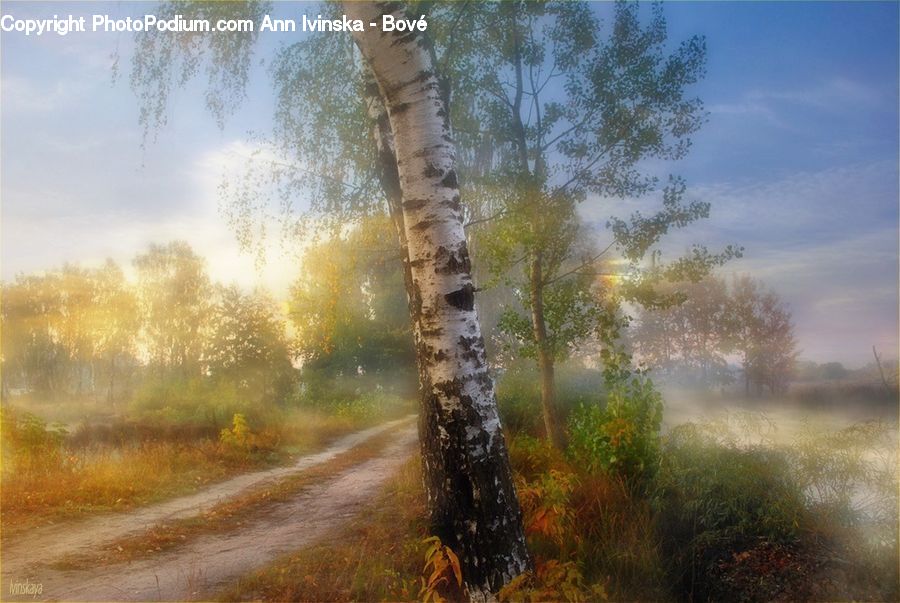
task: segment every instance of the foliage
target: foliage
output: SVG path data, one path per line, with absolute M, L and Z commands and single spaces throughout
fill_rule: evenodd
M 439 537 L 431 536 L 422 541 L 423 543 L 429 545 L 425 553 L 425 564 L 423 570 L 422 587 L 419 593 L 423 603 L 441 603 L 447 601 L 460 601 L 464 599 L 465 591 L 459 559 L 452 549 L 442 543 Z
M 637 486 L 645 486 L 655 475 L 659 462 L 659 433 L 662 417 L 662 399 L 650 380 L 642 374 L 636 374 L 627 379 L 618 381 L 608 390 L 605 408 L 595 405 L 583 406 L 570 418 L 570 449 L 573 456 L 579 463 L 591 470 L 602 470 L 616 475 Z
M 750 394 L 752 385 L 758 395 L 766 388 L 770 394 L 784 393 L 798 354 L 790 312 L 774 292 L 766 290 L 761 283 L 745 275 L 734 279 L 732 286 L 732 317 L 735 322 L 733 329 L 736 350 L 741 356 L 745 382 L 745 393 Z
M 329 370 L 303 369 L 300 392 L 294 403 L 301 408 L 311 408 L 353 421 L 359 424 L 371 423 L 377 419 L 412 412 L 411 400 L 415 397 L 415 385 L 410 375 L 403 370 L 398 373 L 391 372 L 337 377 L 331 375 Z
M 11 408 L 4 406 L 0 420 L 2 427 L 2 438 L 5 474 L 14 471 L 23 475 L 32 476 L 48 474 L 63 467 L 64 459 L 62 444 L 67 433 L 63 427 L 58 425 L 48 427 L 43 419 L 27 412 L 18 412 Z
M 791 315 L 776 294 L 765 289 L 761 283 L 746 276 L 735 277 L 730 284 L 723 278 L 710 275 L 697 282 L 666 286 L 661 290 L 670 301 L 641 310 L 633 338 L 636 350 L 648 365 L 664 377 L 702 386 L 724 385 L 734 381 L 726 359 L 730 355 L 739 354 L 743 367 L 746 394 L 760 393 L 767 388 L 770 394 L 785 393 L 797 355 Z
M 499 594 L 502 600 L 605 600 L 608 592 L 614 598 L 636 599 L 638 593 L 647 598 L 658 599 L 665 581 L 652 521 L 651 507 L 617 476 L 604 472 L 593 472 L 552 447 L 547 441 L 517 434 L 510 442 L 510 457 L 517 474 L 517 490 L 523 511 L 530 549 L 535 556 L 535 571 L 513 582 Z
M 208 371 L 213 380 L 231 383 L 245 396 L 256 402 L 275 403 L 283 404 L 292 392 L 296 381 L 296 372 L 292 364 L 292 350 L 286 334 L 286 327 L 273 300 L 263 292 L 244 294 L 235 286 L 220 290 L 211 321 L 211 332 L 205 346 L 204 360 Z
M 307 249 L 303 270 L 291 290 L 290 315 L 297 334 L 298 350 L 306 367 L 329 373 L 334 376 L 355 374 L 359 371 L 383 371 L 399 366 L 412 366 L 415 362 L 398 249 L 384 243 L 396 237 L 386 220 L 370 219 L 359 224 L 344 237 L 337 237 Z
M 514 433 L 525 433 L 536 435 L 543 433 L 540 405 L 540 384 L 533 368 L 524 362 L 514 362 L 497 377 L 497 396 L 499 412 L 505 428 Z M 603 389 L 603 380 L 600 371 L 583 367 L 577 362 L 563 363 L 556 367 L 556 374 L 558 378 L 557 393 L 557 409 L 561 420 L 565 421 L 568 416 L 580 406 L 595 400 L 598 392 Z
M 897 546 L 898 496 L 900 489 L 898 482 L 898 461 L 895 438 L 896 430 L 882 422 L 870 421 L 823 433 L 807 426 L 795 437 L 786 451 L 789 461 L 807 500 L 807 506 L 823 518 L 822 524 L 849 528 L 867 525 L 882 533 L 876 540 L 878 546 L 889 548 Z
M 19 275 L 14 283 L 3 284 L 0 311 L 3 333 L 2 341 L 3 397 L 8 398 L 12 388 L 36 392 L 44 396 L 77 395 L 104 388 L 109 402 L 123 394 L 124 384 L 136 363 L 135 357 L 139 320 L 134 292 L 127 286 L 121 269 L 110 260 L 102 268 L 86 269 L 71 265 L 39 275 Z
M 561 562 L 555 559 L 538 562 L 534 571 L 522 574 L 514 579 L 498 593 L 498 601 L 518 601 L 537 602 L 553 600 L 578 602 L 587 601 L 605 601 L 609 600 L 606 590 L 602 584 L 587 585 L 577 565 L 574 561 Z
M 657 523 L 662 546 L 670 565 L 673 577 L 683 592 L 705 599 L 714 587 L 719 563 L 761 541 L 791 546 L 797 542 L 805 514 L 804 497 L 786 457 L 773 449 L 759 446 L 742 447 L 733 441 L 719 439 L 711 432 L 692 424 L 685 424 L 672 430 L 665 439 L 656 492 Z
M 232 428 L 221 429 L 219 440 L 225 446 L 244 450 L 248 450 L 254 445 L 255 437 L 250 428 L 243 414 L 239 413 L 235 413 L 232 420 Z
M 166 245 L 151 245 L 146 253 L 136 257 L 133 262 L 138 274 L 140 307 L 144 322 L 143 327 L 150 363 L 160 376 L 187 379 L 200 375 L 203 341 L 211 313 L 211 287 L 204 260 L 195 254 L 187 243 L 177 241 Z
M 139 388 L 129 406 L 130 413 L 139 418 L 167 423 L 179 423 L 183 422 L 204 423 L 218 429 L 230 422 L 232 416 L 238 412 L 251 417 L 258 416 L 263 410 L 262 405 L 254 404 L 238 390 L 233 383 L 211 381 L 200 379 L 193 379 L 189 381 L 148 380 Z

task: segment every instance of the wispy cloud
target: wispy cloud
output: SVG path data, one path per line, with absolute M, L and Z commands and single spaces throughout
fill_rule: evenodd
M 813 87 L 786 89 L 752 90 L 747 91 L 735 100 L 710 104 L 708 108 L 711 114 L 751 116 L 759 116 L 773 124 L 788 127 L 790 122 L 780 115 L 786 109 L 804 108 L 830 112 L 839 112 L 851 108 L 857 110 L 881 107 L 892 101 L 877 90 L 862 83 L 846 77 L 836 76 L 818 83 Z

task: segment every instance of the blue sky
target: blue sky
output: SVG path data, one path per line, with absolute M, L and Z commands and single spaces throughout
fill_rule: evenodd
M 699 32 L 708 38 L 708 76 L 695 88 L 710 114 L 687 159 L 662 168 L 686 177 L 692 196 L 712 203 L 712 218 L 672 237 L 666 249 L 675 254 L 693 242 L 744 245 L 747 257 L 729 264 L 725 273 L 752 273 L 778 292 L 793 309 L 802 356 L 820 361 L 838 360 L 854 366 L 868 362 L 873 343 L 891 357 L 898 351 L 898 3 L 847 3 L 679 2 L 665 5 L 671 38 L 678 40 Z M 279 292 L 294 277 L 296 261 L 272 246 L 269 263 L 258 273 L 252 258 L 242 255 L 218 210 L 217 188 L 223 171 L 240 165 L 247 130 L 266 131 L 273 107 L 266 69 L 255 70 L 246 103 L 221 131 L 205 111 L 196 85 L 178 93 L 168 112 L 169 124 L 154 143 L 142 151 L 137 104 L 127 82 L 132 35 L 90 33 L 36 38 L 10 32 L 0 35 L 0 175 L 0 265 L 3 279 L 73 261 L 98 262 L 109 255 L 124 265 L 148 244 L 182 237 L 208 258 L 211 274 L 221 281 L 265 285 Z M 3 3 L 0 12 L 22 17 L 102 13 L 117 17 L 151 11 L 150 6 L 130 3 Z M 584 216 L 599 223 L 648 203 L 591 200 L 584 207 Z M 276 11 L 316 15 L 312 5 L 277 4 Z M 261 36 L 260 59 L 279 43 L 278 35 Z M 112 53 L 119 51 L 124 77 L 111 81 Z M 601 15 L 609 12 L 609 5 L 596 6 Z

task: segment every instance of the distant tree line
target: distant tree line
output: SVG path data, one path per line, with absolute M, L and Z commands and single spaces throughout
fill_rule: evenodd
M 671 302 L 655 308 L 644 308 L 639 314 L 632 335 L 634 348 L 644 362 L 655 369 L 655 374 L 690 385 L 721 386 L 733 383 L 736 377 L 730 367 L 730 361 L 740 363 L 740 377 L 745 395 L 779 394 L 785 392 L 794 369 L 798 354 L 790 312 L 774 292 L 770 291 L 760 282 L 748 276 L 734 277 L 730 283 L 721 277 L 710 276 L 696 283 L 685 283 L 670 287 Z
M 89 396 L 113 403 L 128 400 L 138 386 L 148 382 L 226 381 L 254 401 L 278 401 L 289 393 L 294 384 L 293 347 L 286 334 L 285 322 L 274 300 L 262 291 L 246 293 L 236 287 L 213 284 L 206 271 L 205 262 L 184 242 L 175 242 L 165 245 L 154 245 L 133 260 L 137 282 L 128 282 L 121 267 L 110 259 L 100 268 L 83 268 L 71 265 L 39 274 L 18 276 L 13 282 L 2 284 L 2 379 L 4 399 L 14 392 L 35 394 L 47 398 Z

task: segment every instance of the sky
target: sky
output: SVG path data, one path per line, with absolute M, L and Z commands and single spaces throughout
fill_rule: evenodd
M 696 242 L 715 248 L 732 243 L 745 247 L 744 258 L 728 263 L 723 274 L 752 274 L 778 293 L 793 313 L 802 358 L 858 366 L 870 361 L 872 344 L 887 356 L 898 356 L 898 60 L 898 3 L 892 2 L 677 2 L 664 5 L 671 39 L 680 40 L 699 33 L 707 38 L 708 60 L 706 78 L 691 90 L 704 101 L 709 116 L 686 158 L 659 168 L 686 178 L 690 197 L 711 203 L 711 216 L 670 237 L 665 251 L 674 255 Z M 258 269 L 252 256 L 242 253 L 219 208 L 218 188 L 224 171 L 238 170 L 249 150 L 246 133 L 270 130 L 274 98 L 265 60 L 278 45 L 292 38 L 275 34 L 261 35 L 246 101 L 220 130 L 205 109 L 197 83 L 176 93 L 167 111 L 168 125 L 144 148 L 136 100 L 127 82 L 133 34 L 88 32 L 36 37 L 10 32 L 0 34 L 0 277 L 8 282 L 17 274 L 57 268 L 67 261 L 95 264 L 110 256 L 124 267 L 150 243 L 184 239 L 206 258 L 212 278 L 249 287 L 262 284 L 282 296 L 299 269 L 295 250 L 285 250 L 272 241 L 265 266 Z M 101 14 L 119 17 L 153 11 L 151 5 L 126 2 L 57 3 L 2 2 L 0 13 L 22 18 Z M 585 218 L 601 226 L 609 216 L 653 209 L 653 198 L 638 200 L 587 200 L 581 209 Z M 278 3 L 274 13 L 316 16 L 315 5 Z M 112 66 L 117 54 L 121 76 L 114 81 Z M 611 6 L 599 3 L 594 10 L 605 17 Z

